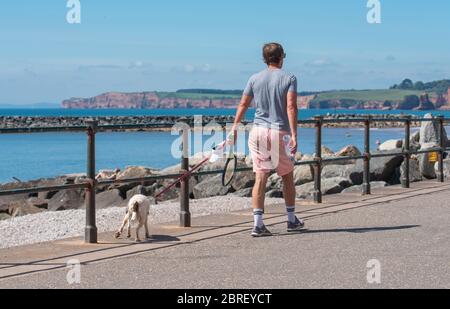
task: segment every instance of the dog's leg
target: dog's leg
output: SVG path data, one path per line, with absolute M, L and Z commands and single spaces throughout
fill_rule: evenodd
M 131 229 L 132 219 L 131 221 L 132 214 L 133 213 L 129 212 L 128 217 L 127 233 L 127 238 L 131 238 Z
M 126 214 L 122 224 L 118 231 L 115 234 L 115 238 L 119 238 L 121 235 L 125 226 L 127 223 L 129 219 L 129 214 L 127 211 L 127 214 Z
M 136 237 L 135 241 L 137 242 L 141 242 L 140 238 L 139 237 L 139 232 L 141 228 L 143 225 L 141 220 L 139 220 L 139 224 L 136 229 Z
M 151 238 L 149 233 L 148 220 L 148 215 L 146 216 L 144 221 L 145 221 L 144 225 L 145 227 L 146 239 L 150 239 Z

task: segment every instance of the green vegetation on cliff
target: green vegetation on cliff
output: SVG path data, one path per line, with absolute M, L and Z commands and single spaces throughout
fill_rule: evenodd
M 433 92 L 434 92 L 438 94 L 442 94 L 447 93 L 447 92 L 450 87 L 450 80 L 447 79 L 429 82 L 425 83 L 421 81 L 414 82 L 410 79 L 406 79 L 401 82 L 401 83 L 397 85 L 397 84 L 393 85 L 390 89 L 414 90 L 420 91 Z
M 232 91 L 222 91 L 223 93 L 211 91 L 209 92 L 197 92 L 191 91 L 185 90 L 187 91 L 167 92 L 157 92 L 158 97 L 162 99 L 165 98 L 192 99 L 191 100 L 214 99 L 234 99 L 238 98 L 242 95 L 242 91 L 239 91 L 239 94 L 227 93 Z

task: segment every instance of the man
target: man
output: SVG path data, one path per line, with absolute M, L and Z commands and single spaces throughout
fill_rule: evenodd
M 282 69 L 286 55 L 282 46 L 277 43 L 270 43 L 263 46 L 263 58 L 268 68 L 251 77 L 244 91 L 241 102 L 238 108 L 233 129 L 235 133 L 239 125 L 252 101 L 254 101 L 256 110 L 254 124 L 249 140 L 249 146 L 253 160 L 254 171 L 256 176 L 253 190 L 254 228 L 252 232 L 252 237 L 271 236 L 271 232 L 266 228 L 263 222 L 264 204 L 267 180 L 274 168 L 283 181 L 283 193 L 286 203 L 288 219 L 287 228 L 288 232 L 298 231 L 304 228 L 304 222 L 295 216 L 295 187 L 293 174 L 294 166 L 292 159 L 297 151 L 297 121 L 298 117 L 297 98 L 297 80 L 294 75 L 286 73 Z

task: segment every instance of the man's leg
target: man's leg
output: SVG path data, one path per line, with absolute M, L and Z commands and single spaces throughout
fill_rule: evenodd
M 270 232 L 266 229 L 263 222 L 264 206 L 265 197 L 267 181 L 270 173 L 258 172 L 255 175 L 255 184 L 253 188 L 252 196 L 253 200 L 254 227 L 252 234 L 254 237 L 258 236 L 269 236 Z
M 255 182 L 252 194 L 253 208 L 255 216 L 255 226 L 259 227 L 263 227 L 263 222 L 262 218 L 264 211 L 264 207 L 266 188 L 267 182 L 269 175 L 268 173 L 258 172 L 255 175 Z
M 290 173 L 282 177 L 283 183 L 283 195 L 287 206 L 295 206 L 295 196 L 296 194 L 294 180 L 293 172 Z
M 283 181 L 283 193 L 286 205 L 287 210 L 288 222 L 288 231 L 297 231 L 303 229 L 304 225 L 303 221 L 298 219 L 295 214 L 296 205 L 295 203 L 296 193 L 293 172 L 292 172 L 282 177 Z

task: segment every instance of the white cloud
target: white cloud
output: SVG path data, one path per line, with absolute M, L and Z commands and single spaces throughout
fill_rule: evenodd
M 309 61 L 305 63 L 306 66 L 315 67 L 334 67 L 338 66 L 338 64 L 331 60 L 327 59 L 314 59 L 316 60 Z
M 214 72 L 214 70 L 210 64 L 201 64 L 197 65 L 191 64 L 184 64 L 186 65 L 172 67 L 171 71 L 173 72 L 184 73 L 192 74 L 201 73 L 210 73 Z
M 202 71 L 207 73 L 210 72 L 211 72 L 211 66 L 208 64 L 204 64 L 201 69 Z
M 184 71 L 187 73 L 192 73 L 196 71 L 196 69 L 194 65 L 188 64 L 184 66 Z

